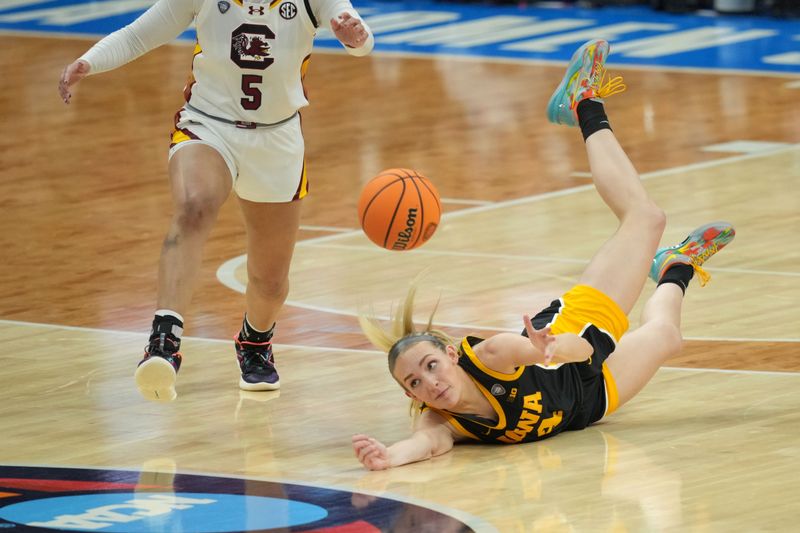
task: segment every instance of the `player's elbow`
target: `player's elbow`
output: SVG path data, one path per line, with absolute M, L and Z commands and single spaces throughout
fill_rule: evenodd
M 587 340 L 575 334 L 563 334 L 558 340 L 556 351 L 557 360 L 565 362 L 582 362 L 587 360 L 594 354 L 594 348 Z
M 433 431 L 427 430 L 422 432 L 424 437 L 427 441 L 429 453 L 427 458 L 434 457 L 446 453 L 452 449 L 453 445 L 453 439 L 449 432 L 439 430 Z

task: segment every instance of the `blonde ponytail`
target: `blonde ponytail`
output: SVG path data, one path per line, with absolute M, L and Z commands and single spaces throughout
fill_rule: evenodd
M 381 325 L 380 321 L 373 316 L 359 315 L 358 319 L 362 330 L 369 341 L 377 348 L 387 353 L 390 373 L 393 373 L 394 368 L 397 358 L 409 348 L 419 342 L 427 341 L 444 350 L 447 345 L 454 344 L 453 339 L 441 330 L 432 329 L 433 321 L 438 305 L 438 300 L 430 315 L 424 330 L 417 330 L 413 320 L 414 308 L 414 302 L 421 273 L 411 283 L 402 305 L 398 307 L 390 321 L 389 327 L 385 328 Z M 422 406 L 420 402 L 412 399 L 411 412 L 413 418 L 420 413 Z

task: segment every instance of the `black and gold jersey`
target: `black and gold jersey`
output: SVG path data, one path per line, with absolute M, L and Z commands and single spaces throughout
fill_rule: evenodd
M 472 348 L 484 339 L 470 336 L 463 339 L 460 348 L 459 364 L 473 380 L 497 413 L 497 422 L 471 415 L 459 414 L 431 408 L 442 416 L 461 433 L 470 438 L 484 442 L 509 443 L 509 444 L 539 440 L 556 434 L 567 428 L 582 402 L 582 390 L 579 378 L 571 365 L 560 364 L 546 367 L 537 365 L 519 367 L 512 375 L 495 371 L 485 366 L 475 354 Z
M 478 357 L 472 348 L 484 339 L 468 336 L 462 340 L 459 350 L 459 363 L 494 409 L 497 420 L 488 420 L 475 415 L 455 413 L 426 406 L 441 415 L 461 434 L 477 441 L 510 444 L 540 440 L 557 434 L 565 430 L 580 430 L 618 408 L 618 398 L 615 381 L 604 360 L 614 351 L 616 342 L 628 327 L 627 317 L 609 297 L 591 286 L 577 285 L 531 319 L 537 329 L 549 326 L 554 334 L 575 333 L 587 340 L 595 351 L 585 362 L 548 365 L 519 366 L 512 375 L 489 369 Z

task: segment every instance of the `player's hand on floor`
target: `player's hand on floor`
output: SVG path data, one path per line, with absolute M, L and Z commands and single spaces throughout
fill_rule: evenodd
M 87 75 L 88 75 L 90 68 L 89 64 L 81 60 L 76 60 L 76 61 L 65 67 L 60 78 L 58 87 L 59 93 L 64 103 L 69 104 L 72 95 L 71 88 L 74 86 Z
M 363 434 L 357 434 L 352 437 L 353 448 L 356 456 L 365 467 L 370 470 L 381 470 L 389 468 L 391 465 L 389 461 L 389 454 L 385 445 L 375 439 Z
M 360 48 L 367 40 L 368 34 L 361 20 L 345 12 L 336 19 L 331 19 L 330 23 L 334 34 L 341 43 L 351 48 Z

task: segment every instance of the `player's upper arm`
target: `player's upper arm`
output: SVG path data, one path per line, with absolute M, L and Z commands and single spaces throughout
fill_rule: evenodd
M 132 23 L 108 35 L 97 43 L 80 58 L 90 65 L 90 74 L 95 74 L 117 68 L 137 58 L 151 50 L 176 38 L 191 24 L 201 4 L 200 0 L 159 0 Z
M 473 347 L 473 351 L 483 364 L 494 371 L 509 374 L 514 373 L 519 366 L 525 366 L 545 361 L 543 355 L 533 346 L 528 338 L 514 333 L 500 333 L 486 339 Z

